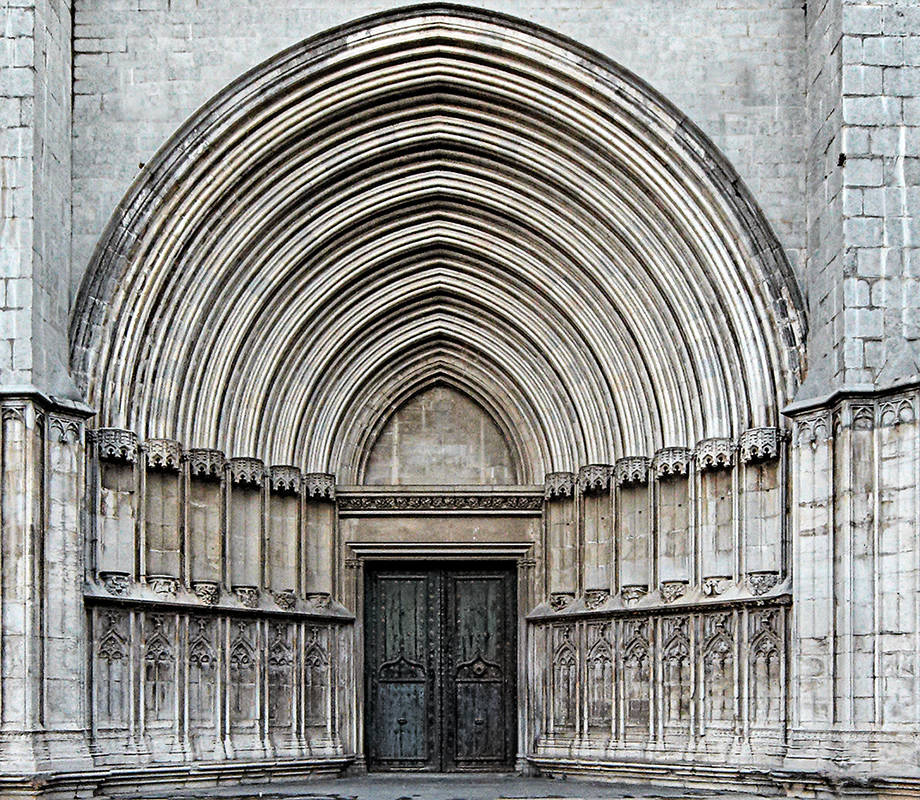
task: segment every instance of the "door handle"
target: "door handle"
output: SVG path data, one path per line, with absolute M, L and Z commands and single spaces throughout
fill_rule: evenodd
M 397 721 L 397 723 L 401 726 L 403 726 L 407 724 L 408 720 L 405 718 L 400 717 Z
M 480 726 L 484 724 L 485 720 L 481 717 L 477 717 L 476 719 L 475 717 L 474 723 L 475 725 Z

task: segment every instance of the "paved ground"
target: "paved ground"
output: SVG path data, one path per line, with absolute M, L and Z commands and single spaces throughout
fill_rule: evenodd
M 244 789 L 227 787 L 189 792 L 170 792 L 168 800 L 291 800 L 617 800 L 631 798 L 638 800 L 704 800 L 709 797 L 724 800 L 752 800 L 752 794 L 715 793 L 698 790 L 685 790 L 648 786 L 604 783 L 577 779 L 561 780 L 498 775 L 478 776 L 392 774 L 333 779 L 319 779 L 299 783 L 254 785 Z

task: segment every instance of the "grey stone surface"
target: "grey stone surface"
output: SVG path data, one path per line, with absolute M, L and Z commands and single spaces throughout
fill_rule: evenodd
M 0 25 L 0 793 L 28 797 L 151 796 L 419 797 L 639 797 L 699 796 L 688 790 L 525 779 L 392 777 L 327 779 L 364 762 L 363 565 L 376 559 L 514 559 L 519 572 L 518 765 L 522 770 L 723 788 L 814 796 L 920 796 L 920 373 L 920 229 L 920 8 L 894 0 L 718 0 L 552 3 L 477 0 L 472 5 L 548 26 L 636 72 L 667 99 L 574 45 L 511 23 L 446 8 L 351 28 L 323 50 L 276 53 L 308 36 L 393 4 L 294 0 L 6 0 Z M 169 139 L 194 112 L 236 79 L 178 138 Z M 77 386 L 99 407 L 87 425 Z M 438 34 L 430 52 L 419 29 Z M 274 55 L 257 75 L 239 75 Z

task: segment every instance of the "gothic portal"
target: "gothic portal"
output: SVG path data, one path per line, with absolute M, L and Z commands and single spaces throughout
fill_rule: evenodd
M 873 792 L 917 790 L 920 699 L 917 389 L 902 379 L 826 390 L 797 273 L 764 214 L 729 162 L 695 124 L 634 74 L 574 41 L 510 16 L 434 4 L 384 12 L 307 39 L 243 74 L 196 112 L 145 164 L 99 240 L 71 313 L 69 372 L 81 400 L 7 391 L 3 404 L 3 620 L 2 765 L 46 774 L 43 793 L 109 791 L 143 782 L 337 773 L 345 769 L 507 769 L 731 786 L 743 771 L 748 789 L 828 792 L 847 780 Z

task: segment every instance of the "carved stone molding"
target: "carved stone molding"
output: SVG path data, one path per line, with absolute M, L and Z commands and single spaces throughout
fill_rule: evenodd
M 543 497 L 536 495 L 513 495 L 485 493 L 481 494 L 440 494 L 422 495 L 418 494 L 396 495 L 383 494 L 353 495 L 338 495 L 338 507 L 340 511 L 349 512 L 424 511 L 466 512 L 513 511 L 528 511 L 539 512 L 543 505 Z
M 552 500 L 564 498 L 570 498 L 574 496 L 575 488 L 575 477 L 574 473 L 568 472 L 552 472 L 545 475 L 544 493 L 547 500 Z
M 879 402 L 877 413 L 878 425 L 882 427 L 889 427 L 912 422 L 916 420 L 916 412 L 913 397 L 898 397 Z
M 779 456 L 781 433 L 778 428 L 770 427 L 748 429 L 740 435 L 740 448 L 741 460 L 745 463 L 773 460 Z
M 779 573 L 776 571 L 753 571 L 748 573 L 747 578 L 753 594 L 758 595 L 762 595 L 768 592 L 778 584 L 779 580 Z
M 307 499 L 316 500 L 323 500 L 334 501 L 336 496 L 335 489 L 335 475 L 330 473 L 305 473 L 304 478 L 305 495 Z
M 147 578 L 147 584 L 157 595 L 164 596 L 174 596 L 178 590 L 179 582 L 175 577 L 163 575 L 149 575 Z
M 297 494 L 300 492 L 302 480 L 302 474 L 299 468 L 289 465 L 272 465 L 270 468 L 270 484 L 271 490 L 278 493 L 293 494 Z
M 584 494 L 602 493 L 609 490 L 613 471 L 613 466 L 605 464 L 593 464 L 584 466 L 579 469 L 577 481 L 579 490 Z
M 657 451 L 652 462 L 654 471 L 657 478 L 688 475 L 691 459 L 691 452 L 689 448 L 681 447 L 669 447 Z
M 99 577 L 104 587 L 108 593 L 117 596 L 122 596 L 126 594 L 129 588 L 131 582 L 128 574 L 120 572 L 100 572 Z
M 231 481 L 233 485 L 245 485 L 261 487 L 265 476 L 265 469 L 263 461 L 260 459 L 249 457 L 236 457 L 229 459 L 228 463 Z
M 717 596 L 723 594 L 726 589 L 731 585 L 731 579 L 729 576 L 711 576 L 703 579 L 701 588 L 704 595 L 709 596 Z
M 729 468 L 733 465 L 735 448 L 734 442 L 729 438 L 711 438 L 700 441 L 695 447 L 695 458 L 697 467 L 700 471 Z
M 679 580 L 675 581 L 665 581 L 661 583 L 659 588 L 661 593 L 662 598 L 665 603 L 671 603 L 675 601 L 686 594 L 688 583 L 686 580 Z
M 309 606 L 315 609 L 325 609 L 331 604 L 331 597 L 329 593 L 325 592 L 311 592 L 306 594 L 306 599 Z
M 346 558 L 343 562 L 343 568 L 351 570 L 357 570 L 361 568 L 362 564 L 362 559 L 358 558 Z
M 72 416 L 58 413 L 51 413 L 48 417 L 48 422 L 49 438 L 60 443 L 79 443 L 82 437 L 83 423 L 82 418 Z
M 551 593 L 549 602 L 551 608 L 555 611 L 560 611 L 570 605 L 574 600 L 574 592 L 556 592 Z
M 233 586 L 233 592 L 239 602 L 244 606 L 248 608 L 256 608 L 259 606 L 260 592 L 258 588 L 253 586 Z
M 192 585 L 193 590 L 200 601 L 206 605 L 214 605 L 218 602 L 220 594 L 220 590 L 218 582 L 214 581 L 195 581 Z
M 796 420 L 794 428 L 794 443 L 799 446 L 809 444 L 814 448 L 818 442 L 825 441 L 831 437 L 830 415 L 826 412 L 818 414 Z
M 285 610 L 290 610 L 294 608 L 296 604 L 296 597 L 293 590 L 287 589 L 289 590 L 274 591 L 272 595 L 275 602 L 279 607 Z
M 95 430 L 93 438 L 97 444 L 99 456 L 101 460 L 131 463 L 137 462 L 138 442 L 138 437 L 133 431 L 115 428 L 100 428 Z
M 610 599 L 610 592 L 606 589 L 587 589 L 584 596 L 585 607 L 590 610 L 596 609 L 604 605 Z
M 614 471 L 615 481 L 618 486 L 627 485 L 638 485 L 647 483 L 650 461 L 647 457 L 641 456 L 631 456 L 622 458 L 617 460 L 614 466 Z
M 221 450 L 202 448 L 194 448 L 186 451 L 186 458 L 188 462 L 191 477 L 218 479 L 222 477 L 226 461 L 224 454 Z
M 648 594 L 648 585 L 627 585 L 621 587 L 620 594 L 625 605 L 630 606 L 637 603 Z
M 152 468 L 176 471 L 180 469 L 182 452 L 180 442 L 169 439 L 149 439 L 143 444 L 142 449 L 146 455 L 147 466 Z

